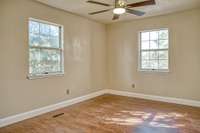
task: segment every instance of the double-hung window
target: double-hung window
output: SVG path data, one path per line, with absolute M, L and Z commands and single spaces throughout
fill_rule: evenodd
M 53 75 L 64 74 L 63 53 L 63 40 L 62 36 L 63 32 L 63 27 L 60 25 L 55 24 L 44 21 L 33 19 L 29 19 L 29 78 L 37 76 L 46 76 Z
M 162 29 L 158 30 L 146 31 L 140 32 L 140 45 L 139 49 L 140 53 L 139 60 L 139 70 L 144 71 L 159 71 L 168 72 L 169 70 L 169 34 L 168 29 Z

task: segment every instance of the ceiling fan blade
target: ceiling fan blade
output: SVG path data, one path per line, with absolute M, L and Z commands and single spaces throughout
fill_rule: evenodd
M 116 14 L 115 13 L 112 19 L 112 20 L 116 20 L 119 19 L 120 15 Z
M 151 5 L 155 5 L 156 3 L 156 1 L 154 0 L 145 0 L 147 1 L 139 2 L 126 5 L 129 7 L 137 7 Z
M 112 5 L 104 3 L 91 0 L 89 0 L 86 2 L 93 4 L 101 5 L 104 6 L 108 6 L 108 7 Z
M 126 8 L 126 12 L 132 14 L 139 16 L 141 16 L 145 14 L 145 12 L 140 11 Z
M 98 11 L 90 13 L 89 14 L 89 15 L 93 15 L 105 12 L 110 11 L 112 9 L 107 9 L 105 10 Z

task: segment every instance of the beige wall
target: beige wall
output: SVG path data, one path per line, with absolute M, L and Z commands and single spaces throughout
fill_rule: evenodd
M 73 15 L 69 13 L 49 7 L 31 0 L 0 0 L 0 118 L 16 114 L 59 102 L 71 98 L 86 94 L 105 88 L 106 82 L 106 29 L 105 25 L 91 21 L 81 17 Z M 52 77 L 43 79 L 31 80 L 26 79 L 28 72 L 28 18 L 31 17 L 64 25 L 64 37 L 65 59 L 65 75 L 61 77 Z M 71 93 L 70 95 L 65 95 L 66 89 L 70 89 Z
M 200 36 L 200 9 L 194 9 L 196 10 L 187 11 L 163 16 L 155 17 L 139 20 L 128 22 L 117 23 L 109 25 L 107 30 L 108 32 L 108 44 L 109 82 L 109 88 L 113 89 L 130 91 L 133 92 L 164 96 L 197 100 L 200 100 Z M 145 30 L 156 29 L 159 28 L 169 28 L 170 32 L 170 73 L 153 73 L 141 72 L 137 71 L 138 59 L 138 31 Z M 136 84 L 136 88 L 131 88 L 132 83 Z

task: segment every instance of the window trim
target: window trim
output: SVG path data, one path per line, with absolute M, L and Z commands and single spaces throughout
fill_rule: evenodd
M 141 72 L 148 72 L 152 73 L 150 72 L 155 73 L 153 72 L 158 73 L 169 73 L 170 71 L 170 32 L 169 28 L 158 28 L 156 29 L 144 30 L 138 31 L 138 71 Z M 168 50 L 168 69 L 142 69 L 141 66 L 141 61 L 142 63 L 141 58 L 141 51 L 142 53 L 141 46 L 141 33 L 144 32 L 160 31 L 161 30 L 168 30 L 168 49 L 161 49 L 164 50 Z M 154 51 L 156 50 L 151 50 Z
M 27 79 L 37 79 L 46 78 L 54 76 L 64 76 L 65 71 L 64 66 L 64 26 L 59 24 L 54 23 L 47 21 L 39 19 L 36 19 L 31 17 L 29 18 L 28 19 L 28 27 L 27 25 L 28 29 L 28 50 L 29 52 L 30 48 L 34 48 L 35 47 L 29 45 L 30 40 L 29 33 L 30 35 L 29 26 L 29 22 L 31 21 L 35 21 L 41 23 L 52 25 L 59 27 L 59 30 L 60 48 L 55 48 L 39 47 L 41 46 L 36 47 L 35 48 L 49 49 L 51 50 L 53 49 L 62 51 L 61 52 L 61 65 L 60 63 L 61 67 L 61 71 L 60 72 L 56 72 L 46 73 L 47 74 L 43 73 L 39 74 L 40 73 L 36 74 L 31 74 L 29 70 L 30 66 L 30 63 L 28 63 L 28 74 Z M 28 51 L 28 61 L 30 58 L 30 54 Z

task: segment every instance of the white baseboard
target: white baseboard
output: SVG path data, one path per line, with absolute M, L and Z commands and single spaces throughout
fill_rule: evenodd
M 27 112 L 11 116 L 1 119 L 0 120 L 0 128 L 8 125 L 13 124 L 20 121 L 27 119 L 32 118 L 39 115 L 53 111 L 58 109 L 72 105 L 89 99 L 105 94 L 105 90 L 100 90 L 102 91 L 98 91 L 90 94 L 75 98 L 65 101 L 55 104 L 44 107 Z
M 145 99 L 149 100 L 160 101 L 170 103 L 172 103 L 186 105 L 197 107 L 200 107 L 200 101 L 191 100 L 175 98 L 170 97 L 166 97 L 151 95 L 144 94 L 138 93 L 129 92 L 125 91 L 112 90 L 108 89 L 103 89 L 105 90 L 98 91 L 90 94 L 75 98 L 65 101 L 55 104 L 44 107 L 27 112 L 11 116 L 1 119 L 0 120 L 0 128 L 26 119 L 32 118 L 39 115 L 53 111 L 58 109 L 72 105 L 83 101 L 88 100 L 95 97 L 105 94 L 110 94 L 124 96 L 132 97 L 137 98 Z
M 125 96 L 131 97 L 144 99 L 158 101 L 170 103 L 172 103 L 184 105 L 198 107 L 200 107 L 200 101 L 191 100 L 178 98 L 166 97 L 153 95 L 149 95 L 140 93 L 136 93 L 124 91 L 112 90 L 106 90 L 107 93 L 116 95 Z

